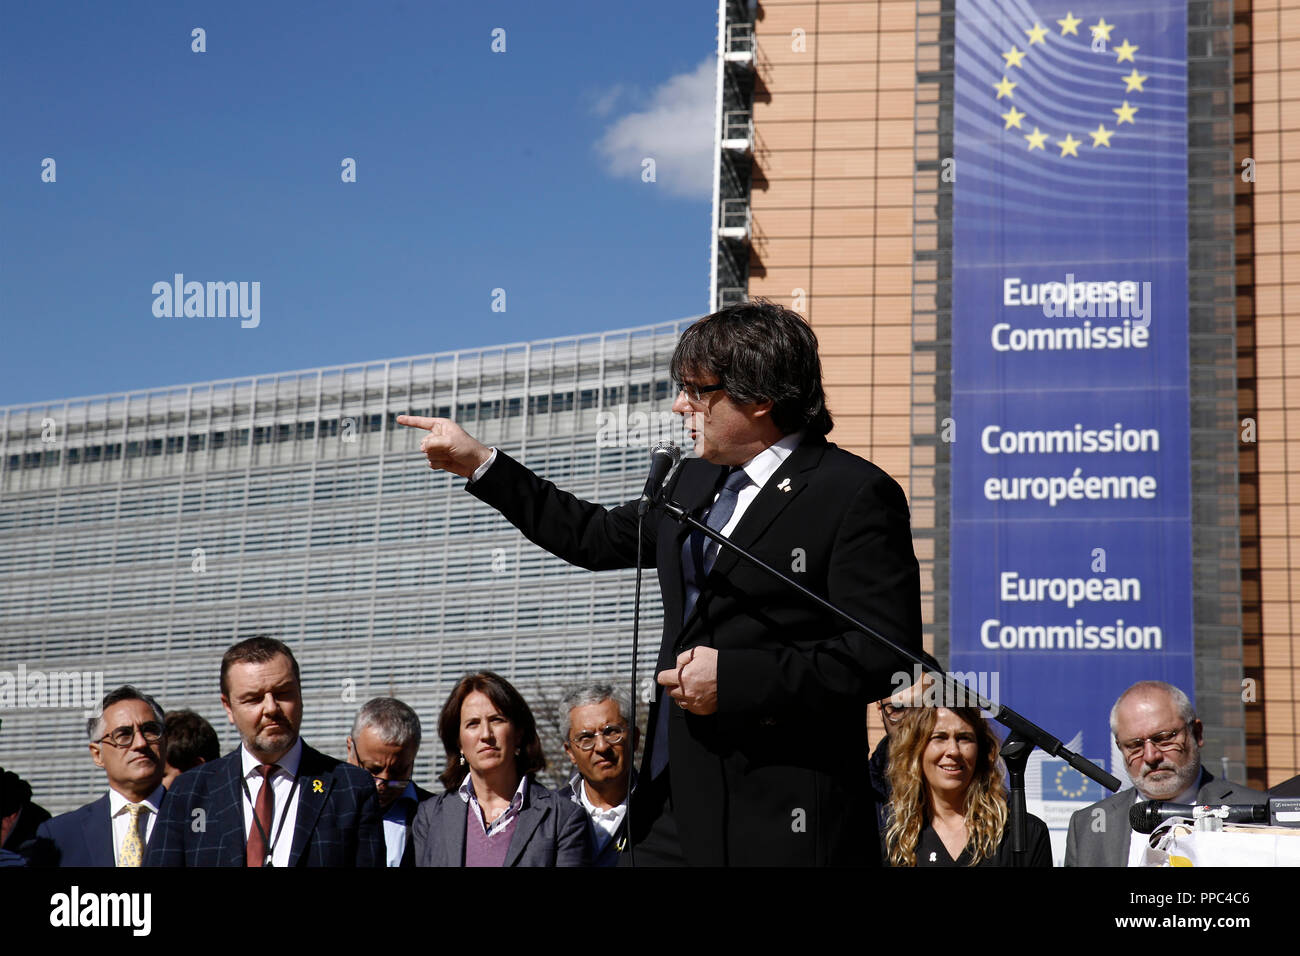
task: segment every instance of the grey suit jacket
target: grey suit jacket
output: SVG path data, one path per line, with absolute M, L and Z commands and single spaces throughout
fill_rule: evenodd
M 559 866 L 587 866 L 591 862 L 586 813 L 564 796 L 530 779 L 527 795 L 514 826 L 504 866 L 554 867 Z M 412 826 L 416 867 L 464 867 L 465 843 L 468 808 L 457 791 L 440 794 L 420 804 Z
M 1072 815 L 1068 830 L 1065 859 L 1065 866 L 1096 867 L 1126 867 L 1128 862 L 1132 830 L 1129 820 L 1129 813 L 1138 796 L 1136 788 L 1129 788 L 1077 811 Z M 1269 795 L 1226 780 L 1217 780 L 1202 767 L 1203 781 L 1197 796 L 1198 803 L 1213 804 L 1253 804 L 1266 802 Z M 1100 817 L 1094 813 L 1097 809 L 1104 811 Z M 1095 828 L 1094 820 L 1102 821 Z

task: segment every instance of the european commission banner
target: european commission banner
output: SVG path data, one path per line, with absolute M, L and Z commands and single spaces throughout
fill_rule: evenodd
M 1124 780 L 1122 764 L 1114 760 L 1107 713 L 1118 694 L 1135 680 L 1156 677 L 1193 692 L 1188 360 L 1185 4 L 1176 0 L 1134 0 L 1050 6 L 1003 0 L 958 0 L 956 10 L 952 330 L 951 515 L 951 669 L 982 674 L 997 696 Z M 1064 827 L 1072 810 L 1105 794 L 1067 766 L 1039 758 L 1031 767 L 1030 793 L 1052 828 Z

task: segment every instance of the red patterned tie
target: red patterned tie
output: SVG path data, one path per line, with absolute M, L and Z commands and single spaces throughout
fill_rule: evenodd
M 263 779 L 254 806 L 255 821 L 249 832 L 246 848 L 246 867 L 263 867 L 268 851 L 265 837 L 270 837 L 273 818 L 273 793 L 271 776 L 279 766 L 262 764 L 257 768 Z

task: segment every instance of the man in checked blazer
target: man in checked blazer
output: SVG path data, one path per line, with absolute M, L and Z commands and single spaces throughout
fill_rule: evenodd
M 299 736 L 302 709 L 299 668 L 289 648 L 278 640 L 257 636 L 232 646 L 224 655 L 221 668 L 221 700 L 230 721 L 238 728 L 242 743 L 236 751 L 178 776 L 155 832 L 146 861 L 149 866 L 246 866 L 383 867 L 386 858 L 377 792 L 370 774 L 308 747 Z
M 1266 802 L 1269 795 L 1226 780 L 1217 780 L 1201 765 L 1200 750 L 1204 742 L 1203 727 L 1184 691 L 1163 681 L 1139 681 L 1124 692 L 1116 702 L 1110 715 L 1110 727 L 1134 785 L 1072 814 L 1068 830 L 1065 866 L 1135 866 L 1146 838 L 1131 828 L 1129 811 L 1138 800 L 1198 805 L 1257 804 Z

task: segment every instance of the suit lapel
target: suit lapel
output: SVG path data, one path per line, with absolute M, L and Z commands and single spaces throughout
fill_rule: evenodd
M 681 621 L 685 601 L 684 574 L 681 559 L 682 542 L 691 530 L 685 525 L 665 516 L 662 521 L 671 528 L 671 533 L 660 533 L 657 558 L 659 567 L 676 573 L 660 573 L 660 579 L 666 619 L 674 633 Z M 695 515 L 710 502 L 719 489 L 726 471 L 724 467 L 702 462 L 703 467 L 684 468 L 672 491 L 672 499 L 689 513 Z
M 1108 848 L 1107 857 L 1116 866 L 1127 866 L 1131 844 L 1132 829 L 1129 819 L 1130 809 L 1135 805 L 1137 794 L 1136 788 L 1131 788 L 1127 791 L 1128 797 L 1116 805 L 1115 819 L 1108 821 L 1109 830 L 1106 835 L 1106 843 Z
M 528 796 L 517 817 L 505 860 L 504 866 L 509 867 L 517 865 L 533 833 L 545 818 L 550 811 L 549 807 L 540 807 L 534 802 L 533 785 L 530 781 L 528 792 Z
M 737 546 L 749 550 L 790 503 L 795 500 L 808 484 L 808 473 L 816 469 L 827 447 L 823 438 L 810 438 L 801 443 L 769 478 L 754 500 L 750 503 L 730 537 Z M 729 550 L 720 546 L 719 552 L 709 575 L 728 576 L 742 559 Z M 683 631 L 693 622 L 699 611 L 699 603 L 684 624 Z
M 441 859 L 436 857 L 432 862 L 433 866 L 454 867 L 464 867 L 466 830 L 469 820 L 469 806 L 455 790 L 442 797 L 441 811 L 438 815 L 439 819 L 440 837 L 437 846 L 441 854 Z
M 227 763 L 219 787 L 225 798 L 222 804 L 218 833 L 218 865 L 233 867 L 245 866 L 246 860 L 246 836 L 244 830 L 244 810 L 245 796 L 241 785 L 242 773 L 242 746 L 226 757 Z
M 297 817 L 288 865 L 292 867 L 299 864 L 308 846 L 315 826 L 325 804 L 334 781 L 332 773 L 323 773 L 318 753 L 304 743 L 297 778 L 297 790 L 298 802 Z
M 86 842 L 87 858 L 92 861 L 91 865 L 103 867 L 115 867 L 115 855 L 110 800 L 106 794 L 88 807 L 89 818 L 81 830 Z

